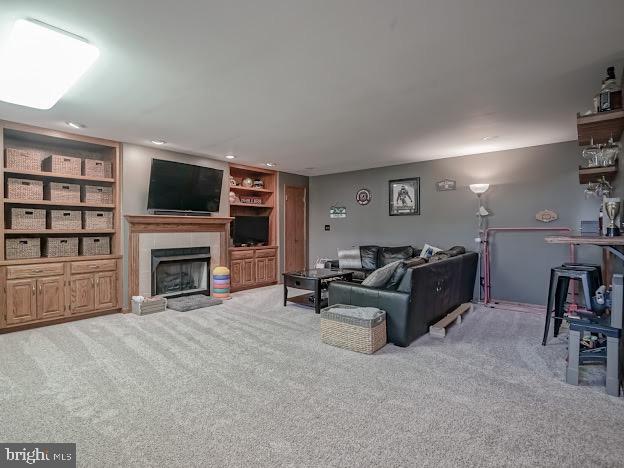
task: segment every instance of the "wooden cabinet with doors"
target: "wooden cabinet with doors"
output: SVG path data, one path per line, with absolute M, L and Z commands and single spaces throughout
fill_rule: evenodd
M 256 247 L 254 248 L 243 248 L 231 249 L 230 253 L 231 257 L 230 263 L 231 267 L 231 289 L 234 291 L 273 284 L 277 281 L 277 249 L 273 247 Z
M 110 309 L 117 306 L 118 295 L 116 265 L 116 261 L 104 260 L 99 261 L 83 262 L 76 262 L 71 265 L 71 298 L 69 307 L 71 315 L 77 315 L 102 310 Z
M 63 276 L 49 278 L 8 280 L 6 288 L 6 313 L 5 318 L 7 326 L 17 325 L 37 321 L 63 317 L 66 308 L 65 299 L 65 281 Z
M 103 311 L 119 309 L 118 279 L 117 272 L 118 264 L 116 260 L 88 261 L 8 266 L 0 268 L 0 278 L 6 286 L 0 289 L 0 303 L 6 306 L 0 320 L 0 329 L 10 329 L 17 326 L 39 323 Z

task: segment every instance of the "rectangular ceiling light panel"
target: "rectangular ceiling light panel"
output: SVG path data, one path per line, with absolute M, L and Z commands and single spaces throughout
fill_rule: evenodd
M 40 109 L 50 109 L 71 87 L 97 59 L 99 52 L 97 48 L 80 38 L 40 23 L 26 20 L 17 20 L 6 44 L 0 45 L 0 65 L 3 71 L 0 75 L 0 100 L 19 105 Z

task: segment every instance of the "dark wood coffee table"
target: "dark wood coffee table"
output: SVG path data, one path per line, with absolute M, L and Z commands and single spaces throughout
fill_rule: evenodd
M 284 306 L 286 306 L 288 301 L 301 305 L 314 308 L 316 313 L 320 313 L 321 308 L 327 306 L 327 300 L 322 298 L 322 291 L 326 289 L 331 281 L 340 280 L 351 281 L 354 273 L 342 270 L 320 269 L 311 269 L 300 271 L 283 273 L 284 295 Z M 312 291 L 312 292 L 288 298 L 288 287 Z

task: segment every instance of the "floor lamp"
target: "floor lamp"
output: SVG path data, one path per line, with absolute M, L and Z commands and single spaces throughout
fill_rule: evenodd
M 490 215 L 489 211 L 482 205 L 481 197 L 489 188 L 489 184 L 485 183 L 480 183 L 478 184 L 470 184 L 469 187 L 472 192 L 477 195 L 478 201 L 478 209 L 476 214 L 478 221 L 478 237 L 474 240 L 478 242 L 478 253 L 479 257 L 478 261 L 479 287 L 479 302 L 482 298 L 481 295 L 482 287 L 484 287 L 482 273 L 482 244 L 487 241 L 484 236 L 484 218 Z

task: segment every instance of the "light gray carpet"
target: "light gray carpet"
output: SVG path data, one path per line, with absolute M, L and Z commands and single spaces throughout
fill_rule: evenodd
M 607 396 L 600 387 L 570 386 L 563 383 L 565 345 L 563 339 L 545 348 L 540 346 L 542 318 L 524 313 L 479 309 L 467 315 L 462 326 L 453 328 L 443 342 L 425 336 L 406 349 L 389 345 L 373 356 L 362 355 L 320 344 L 318 336 L 319 317 L 307 308 L 281 306 L 280 286 L 242 293 L 222 305 L 184 313 L 170 311 L 146 316 L 115 315 L 0 336 L 1 441 L 77 442 L 78 466 L 455 466 L 462 465 L 485 466 L 612 466 L 624 464 L 624 399 Z

